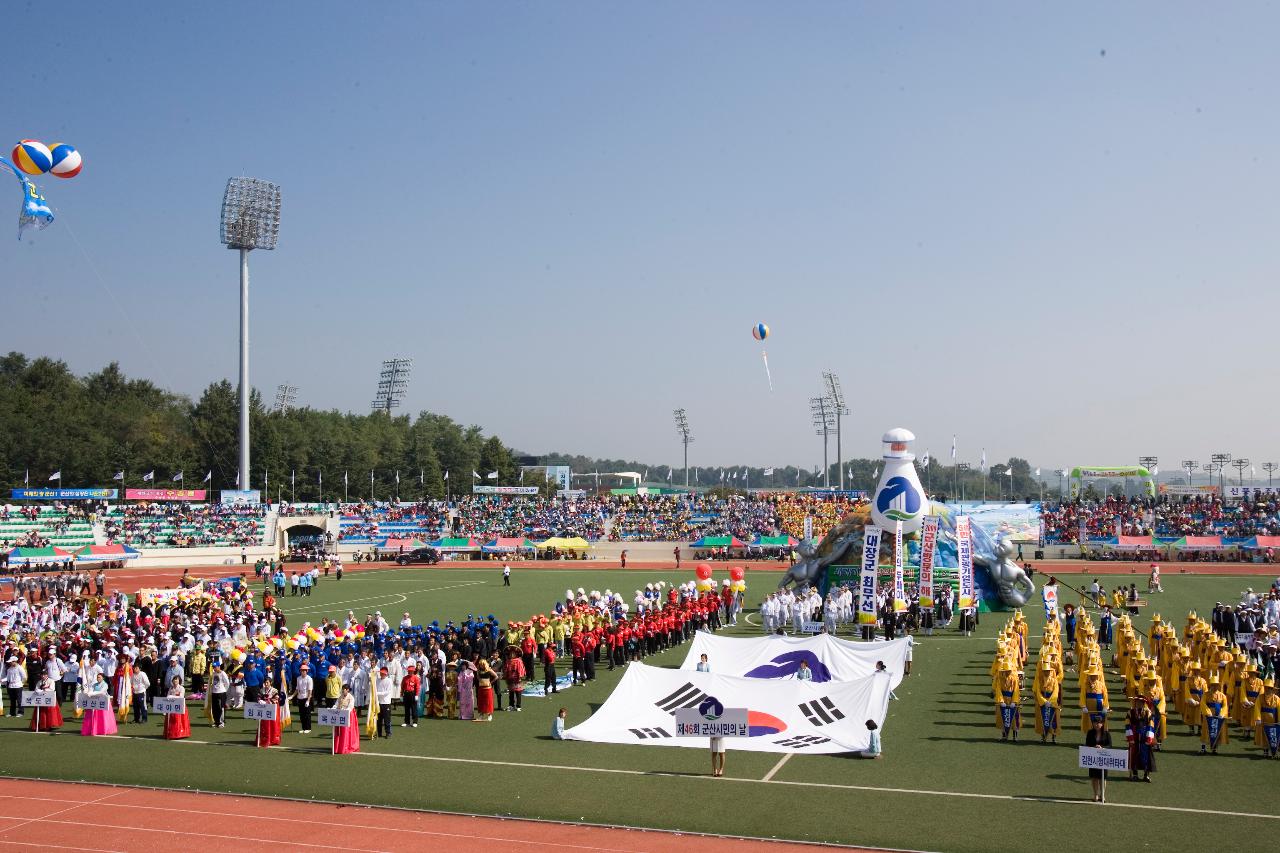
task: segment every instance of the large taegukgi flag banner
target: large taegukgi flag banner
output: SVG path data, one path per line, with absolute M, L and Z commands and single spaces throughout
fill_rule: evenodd
M 865 724 L 870 719 L 882 727 L 887 711 L 890 682 L 888 676 L 872 676 L 852 681 L 814 683 L 792 679 L 764 680 L 653 667 L 632 662 L 608 700 L 589 719 L 565 732 L 565 739 L 604 743 L 707 748 L 707 737 L 678 737 L 673 714 L 679 708 L 706 708 L 717 702 L 723 708 L 747 708 L 749 736 L 726 739 L 731 750 L 779 753 L 827 754 L 860 751 L 869 747 L 869 733 Z
M 713 673 L 756 679 L 794 679 L 801 661 L 807 662 L 813 682 L 850 681 L 873 675 L 877 661 L 885 663 L 891 689 L 896 689 L 902 680 L 908 646 L 906 638 L 889 641 L 851 642 L 826 634 L 802 636 L 726 637 L 699 630 L 680 669 L 695 670 L 702 654 L 707 654 Z

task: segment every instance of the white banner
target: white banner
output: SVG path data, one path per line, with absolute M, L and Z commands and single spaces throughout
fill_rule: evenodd
M 341 728 L 349 727 L 350 723 L 351 711 L 334 708 L 321 708 L 317 710 L 317 721 L 319 725 Z
M 681 671 L 695 671 L 702 654 L 707 654 L 709 664 L 715 673 L 751 679 L 794 679 L 801 660 L 807 663 L 815 685 L 831 681 L 853 681 L 873 675 L 877 662 L 885 662 L 892 690 L 902 681 L 908 645 L 905 638 L 884 642 L 853 642 L 825 634 L 809 637 L 771 635 L 760 637 L 731 637 L 698 630 L 681 667 Z
M 75 700 L 75 707 L 88 711 L 98 710 L 101 711 L 111 711 L 110 698 L 107 694 L 89 694 L 82 691 L 77 693 Z
M 472 494 L 501 495 L 509 495 L 533 496 L 539 493 L 538 486 L 472 486 Z
M 46 708 L 50 708 L 58 705 L 54 691 L 31 691 L 23 690 L 21 694 L 21 707 Z
M 894 611 L 899 613 L 907 611 L 907 603 L 905 599 L 903 546 L 902 531 L 902 524 L 899 520 L 895 525 L 894 538 L 895 550 L 893 586 L 893 603 Z
M 1055 585 L 1047 584 L 1042 587 L 1042 597 L 1046 618 L 1046 620 L 1057 620 L 1058 600 L 1057 588 Z
M 244 719 L 249 720 L 276 720 L 279 706 L 275 703 L 269 703 L 258 702 L 244 704 Z
M 813 517 L 810 515 L 806 515 L 803 522 L 803 537 L 806 541 L 813 538 Z
M 860 582 L 857 622 L 861 625 L 874 625 L 877 620 L 877 603 L 878 565 L 881 529 L 870 525 L 864 529 L 864 546 Z
M 957 516 L 955 524 L 956 532 L 958 567 L 958 608 L 962 610 L 975 607 L 976 603 L 974 588 L 972 541 L 970 526 L 970 520 L 968 516 Z
M 921 607 L 931 609 L 934 605 L 934 584 L 933 569 L 938 527 L 938 519 L 934 516 L 926 516 L 923 521 L 921 547 L 921 564 L 919 580 L 919 602 Z
M 699 738 L 678 737 L 673 715 L 678 708 L 697 708 L 710 696 L 724 706 L 748 709 L 748 737 L 735 739 L 734 750 L 780 753 L 834 754 L 861 751 L 869 746 L 869 733 L 864 722 L 874 720 L 881 728 L 887 712 L 890 680 L 876 675 L 854 681 L 821 683 L 793 680 L 763 680 L 661 668 L 632 662 L 606 702 L 588 719 L 563 733 L 566 739 L 604 743 L 708 748 Z
M 1109 749 L 1097 747 L 1079 746 L 1079 767 L 1085 769 L 1095 769 L 1121 771 L 1128 770 L 1128 751 L 1124 749 Z
M 697 707 L 677 708 L 674 714 L 677 737 L 725 737 L 742 738 L 749 737 L 749 710 L 745 708 L 724 708 L 715 697 L 706 697 Z
M 185 713 L 186 709 L 186 701 L 185 697 L 169 697 L 157 697 L 152 700 L 152 708 L 156 713 L 168 715 Z
M 1280 487 L 1230 486 L 1225 487 L 1224 499 L 1229 500 L 1238 500 L 1261 496 L 1272 496 L 1280 494 Z

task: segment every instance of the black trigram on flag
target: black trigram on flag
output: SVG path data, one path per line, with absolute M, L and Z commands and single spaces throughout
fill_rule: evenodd
M 686 682 L 683 686 L 667 696 L 655 702 L 655 705 L 669 713 L 673 712 L 678 708 L 684 708 L 697 707 L 707 695 L 690 683 Z
M 780 740 L 774 741 L 775 744 L 790 748 L 801 748 L 830 742 L 829 738 L 812 735 L 798 735 Z
M 801 703 L 798 708 L 814 726 L 820 726 L 832 723 L 838 720 L 844 719 L 845 715 L 837 708 L 830 698 L 825 696 L 805 703 Z
M 671 737 L 670 733 L 659 727 L 652 728 L 632 728 L 628 730 L 639 739 L 644 739 L 667 738 Z

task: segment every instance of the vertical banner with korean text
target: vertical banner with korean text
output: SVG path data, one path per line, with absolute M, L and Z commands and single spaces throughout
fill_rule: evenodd
M 962 610 L 976 606 L 974 585 L 972 541 L 969 516 L 958 516 L 955 523 L 957 547 L 959 588 L 958 595 L 958 608 Z
M 857 622 L 861 625 L 874 625 L 877 620 L 877 590 L 879 553 L 882 530 L 878 527 L 869 525 L 865 527 L 863 556 L 860 577 L 858 613 Z
M 902 525 L 901 521 L 895 521 L 894 544 L 895 548 L 893 585 L 894 611 L 899 613 L 907 611 L 907 603 L 905 599 L 904 568 Z
M 922 608 L 932 608 L 934 604 L 933 579 L 934 553 L 936 546 L 938 523 L 937 517 L 931 516 L 926 516 L 923 522 L 921 545 L 921 564 L 919 580 L 919 603 Z

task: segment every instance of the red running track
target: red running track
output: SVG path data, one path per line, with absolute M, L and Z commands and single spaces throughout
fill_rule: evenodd
M 428 850 L 494 849 L 540 853 L 560 851 L 627 851 L 633 853 L 687 853 L 691 846 L 714 853 L 797 853 L 801 851 L 857 849 L 548 822 L 478 817 L 300 801 L 87 784 L 0 779 L 0 849 L 137 853 L 221 853 L 248 843 L 277 851 L 329 850 L 395 853 Z

